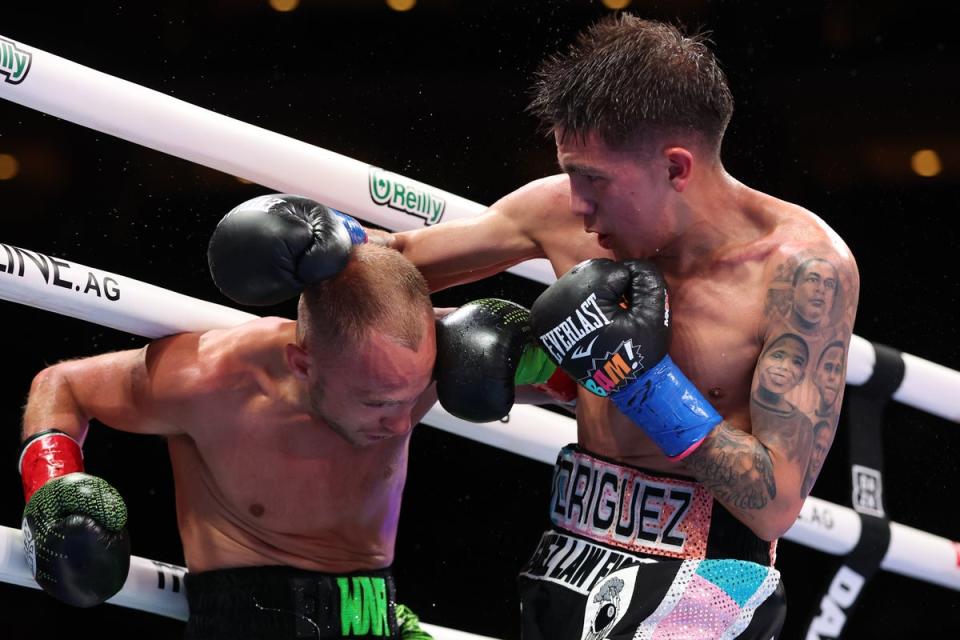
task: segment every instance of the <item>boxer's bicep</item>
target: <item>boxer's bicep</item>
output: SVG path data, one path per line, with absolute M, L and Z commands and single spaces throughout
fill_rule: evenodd
M 176 350 L 176 357 L 181 362 L 174 362 L 168 347 L 176 338 L 165 338 L 140 349 L 126 350 L 61 362 L 46 369 L 35 377 L 24 413 L 24 433 L 36 428 L 58 428 L 83 440 L 89 421 L 94 419 L 115 429 L 133 432 L 165 434 L 178 432 L 172 420 L 176 400 L 183 399 L 190 375 L 176 376 L 172 368 L 185 365 L 183 349 Z M 153 371 L 147 363 L 153 360 Z
M 196 334 L 179 334 L 154 341 L 140 349 L 93 357 L 75 376 L 89 416 L 112 428 L 133 433 L 172 435 L 183 432 L 183 426 L 194 412 L 203 387 L 199 373 L 202 369 L 197 350 L 198 339 Z
M 768 339 L 762 346 L 760 359 L 754 371 L 750 403 L 751 432 L 764 450 L 764 458 L 769 461 L 771 492 L 783 498 L 799 496 L 799 488 L 809 460 L 812 443 L 812 426 L 806 413 L 786 398 L 785 389 L 796 389 L 800 383 L 808 359 L 800 354 L 804 349 L 805 340 L 795 334 L 781 333 Z
M 813 407 L 807 411 L 812 423 L 812 442 L 809 461 L 804 472 L 801 493 L 804 498 L 809 494 L 821 470 L 835 437 L 845 389 L 847 362 L 859 296 L 859 275 L 852 257 L 847 260 L 838 258 L 836 262 L 838 275 L 834 319 L 830 325 L 831 330 L 818 345 L 811 357 L 809 372 L 808 388 L 813 396 Z
M 23 412 L 23 437 L 49 429 L 57 429 L 66 433 L 82 444 L 90 419 L 117 419 L 129 406 L 129 386 L 124 383 L 123 372 L 128 371 L 137 358 L 137 350 L 110 353 L 84 358 L 63 361 L 45 368 L 34 376 Z
M 454 285 L 468 283 L 493 275 L 527 259 L 542 257 L 539 247 L 516 223 L 514 219 L 497 208 L 493 207 L 477 217 L 446 222 L 413 231 L 396 234 L 393 247 L 400 251 L 418 267 L 428 282 L 432 291 L 437 291 Z
M 231 389 L 224 388 L 224 381 L 237 377 L 235 372 L 229 371 L 231 362 L 238 358 L 224 356 L 231 351 L 221 344 L 219 348 L 203 350 L 205 333 L 184 333 L 156 340 L 142 350 L 143 356 L 140 364 L 131 373 L 131 404 L 136 423 L 135 431 L 168 435 L 190 432 L 191 425 L 206 425 L 211 418 L 225 415 L 237 401 L 236 394 L 231 395 Z
M 569 213 L 569 189 L 566 176 L 561 175 L 536 180 L 517 189 L 499 200 L 478 216 L 444 222 L 412 231 L 394 234 L 391 246 L 400 251 L 421 269 L 433 290 L 478 280 L 504 270 L 525 260 L 546 257 L 542 245 L 545 235 L 554 235 L 567 229 L 582 232 L 581 222 Z
M 773 461 L 780 490 L 805 499 L 819 473 L 836 431 L 845 380 L 846 360 L 859 294 L 859 279 L 855 263 L 849 253 L 835 246 L 801 247 L 780 255 L 770 275 L 765 309 L 767 328 L 752 380 L 750 408 L 753 435 L 767 448 Z

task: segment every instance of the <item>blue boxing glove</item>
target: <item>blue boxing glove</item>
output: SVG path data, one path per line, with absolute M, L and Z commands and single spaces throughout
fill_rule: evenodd
M 554 362 L 580 384 L 596 395 L 611 398 L 621 412 L 642 428 L 670 459 L 679 460 L 690 454 L 723 419 L 667 355 L 670 337 L 668 298 L 666 284 L 658 269 L 650 261 L 632 260 L 618 263 L 604 258 L 582 262 L 550 286 L 536 301 L 531 310 L 531 325 L 541 344 Z
M 208 263 L 214 282 L 223 293 L 237 303 L 249 305 L 270 305 L 282 302 L 299 294 L 305 286 L 329 278 L 341 271 L 349 261 L 353 245 L 366 243 L 366 233 L 355 219 L 307 198 L 285 194 L 256 197 L 235 207 L 217 225 L 208 245 Z

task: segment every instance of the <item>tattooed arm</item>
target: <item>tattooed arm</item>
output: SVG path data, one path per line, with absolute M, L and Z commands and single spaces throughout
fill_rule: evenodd
M 779 537 L 793 524 L 818 475 L 835 434 L 844 386 L 846 357 L 858 299 L 859 281 L 855 263 L 849 253 L 839 253 L 835 247 L 815 247 L 779 253 L 769 273 L 765 324 L 766 334 L 754 372 L 750 401 L 751 433 L 745 432 L 723 421 L 687 460 L 687 468 L 740 520 L 765 540 Z

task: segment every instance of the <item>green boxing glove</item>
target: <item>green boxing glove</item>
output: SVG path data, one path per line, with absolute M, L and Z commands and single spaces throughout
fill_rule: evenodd
M 398 603 L 396 607 L 396 616 L 398 627 L 402 640 L 432 640 L 432 636 L 420 627 L 419 619 L 407 606 Z
M 130 543 L 126 529 L 127 511 L 123 500 L 117 491 L 103 479 L 84 473 L 80 446 L 69 435 L 57 430 L 48 430 L 33 436 L 24 443 L 19 464 L 26 500 L 22 523 L 26 556 L 35 580 L 44 591 L 61 601 L 77 607 L 89 607 L 102 603 L 121 589 L 129 573 Z
M 472 301 L 439 320 L 437 327 L 437 357 L 435 371 L 439 403 L 452 415 L 473 422 L 492 422 L 507 415 L 514 403 L 516 386 L 533 384 L 559 402 L 568 402 L 576 397 L 576 385 L 569 376 L 556 366 L 538 344 L 530 329 L 530 311 L 511 301 L 490 298 Z

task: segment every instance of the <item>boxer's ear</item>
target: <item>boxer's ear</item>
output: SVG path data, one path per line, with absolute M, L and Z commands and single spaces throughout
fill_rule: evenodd
M 664 154 L 668 162 L 668 178 L 674 190 L 681 193 L 686 187 L 692 174 L 694 161 L 692 153 L 687 149 L 683 147 L 670 147 L 665 150 Z
M 311 363 L 309 354 L 302 348 L 295 344 L 287 344 L 285 347 L 285 355 L 287 363 L 292 373 L 297 379 L 304 380 L 308 378 Z

